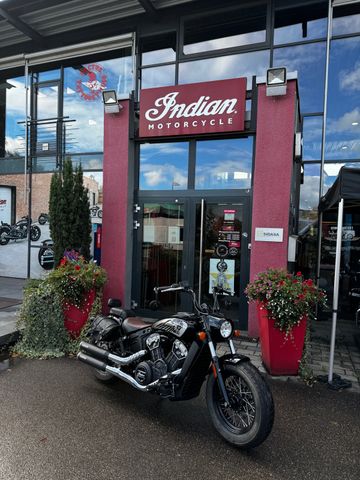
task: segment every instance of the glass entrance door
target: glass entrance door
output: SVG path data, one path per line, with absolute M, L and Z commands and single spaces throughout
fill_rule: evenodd
M 155 303 L 157 299 L 154 294 L 154 287 L 168 285 L 182 281 L 183 249 L 184 219 L 184 204 L 172 202 L 161 202 L 157 203 L 144 203 L 142 206 L 142 211 L 141 274 L 141 296 L 140 307 L 172 312 L 177 310 L 180 306 L 181 299 L 179 294 L 171 293 L 161 296 L 160 302 Z
M 212 293 L 213 286 L 218 286 L 230 291 L 232 295 L 220 297 L 220 307 L 231 318 L 238 320 L 242 326 L 246 326 L 247 314 L 246 302 L 243 292 L 247 282 L 249 268 L 248 263 L 248 226 L 247 222 L 248 200 L 245 198 L 240 201 L 216 201 L 212 200 L 206 201 L 203 198 L 196 208 L 196 228 L 194 286 L 199 295 L 199 301 L 207 303 L 211 305 L 213 300 Z
M 246 285 L 249 273 L 248 238 L 249 227 L 248 222 L 249 212 L 248 197 L 242 197 L 238 200 L 189 198 L 165 201 L 159 199 L 141 202 L 140 209 L 137 247 L 137 272 L 134 283 L 133 298 L 140 309 L 145 310 L 147 315 L 151 315 L 151 310 L 171 313 L 181 310 L 188 311 L 191 307 L 187 296 L 179 294 L 161 294 L 157 299 L 153 287 L 187 281 L 197 293 L 201 302 L 212 304 L 212 287 L 217 284 L 231 291 L 231 296 L 222 298 L 220 304 L 227 315 L 235 320 L 240 320 L 240 326 L 244 327 L 247 323 L 247 304 L 243 291 Z

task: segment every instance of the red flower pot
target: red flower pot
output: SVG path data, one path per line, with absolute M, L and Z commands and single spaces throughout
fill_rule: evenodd
M 93 304 L 95 299 L 96 293 L 94 289 L 86 294 L 81 308 L 78 308 L 77 306 L 67 303 L 63 306 L 64 320 L 64 325 L 69 333 L 73 338 L 77 338 L 80 334 L 82 329 L 87 321 Z
M 275 322 L 270 316 L 266 308 L 263 304 L 258 304 L 257 307 L 260 330 L 260 338 L 263 363 L 269 372 L 274 375 L 297 375 L 302 355 L 304 344 L 306 329 L 306 316 L 301 320 L 300 324 L 294 327 L 290 335 L 285 340 L 285 333 L 274 326 Z

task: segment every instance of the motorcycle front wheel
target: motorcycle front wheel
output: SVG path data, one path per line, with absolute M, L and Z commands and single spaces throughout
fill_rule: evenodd
M 222 374 L 230 405 L 226 405 L 223 397 L 219 389 L 217 380 L 210 374 L 208 378 L 206 396 L 208 409 L 215 428 L 224 439 L 239 448 L 250 449 L 259 445 L 267 438 L 271 431 L 274 419 L 274 407 L 272 395 L 268 386 L 256 368 L 249 362 L 234 364 L 225 364 L 222 370 Z
M 38 221 L 40 225 L 45 225 L 47 221 L 47 217 L 44 216 L 46 215 L 39 215 L 38 220 Z

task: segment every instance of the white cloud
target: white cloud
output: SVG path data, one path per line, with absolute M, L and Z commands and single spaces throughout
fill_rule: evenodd
M 357 61 L 355 64 L 353 69 L 349 70 L 342 70 L 339 74 L 340 89 L 347 91 L 354 91 L 352 92 L 360 91 L 360 61 Z

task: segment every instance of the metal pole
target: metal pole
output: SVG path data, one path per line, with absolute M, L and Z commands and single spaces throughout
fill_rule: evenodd
M 32 186 L 32 157 L 29 158 L 29 137 L 28 133 L 29 125 L 29 80 L 28 61 L 29 60 L 25 59 L 25 86 L 26 90 L 25 101 L 25 151 L 26 187 L 26 198 L 28 207 L 27 238 L 28 243 L 27 248 L 27 278 L 29 279 L 31 275 L 31 223 L 32 209 L 31 200 L 32 192 L 31 194 Z
M 333 379 L 333 366 L 334 362 L 335 342 L 336 333 L 337 313 L 338 308 L 339 286 L 340 269 L 341 259 L 342 233 L 343 220 L 344 198 L 339 202 L 338 211 L 337 233 L 336 248 L 335 269 L 334 276 L 333 299 L 332 327 L 331 340 L 330 348 L 328 382 L 331 383 Z
M 322 134 L 321 157 L 321 161 L 319 187 L 319 198 L 321 198 L 323 194 L 324 174 L 325 150 L 326 136 L 327 114 L 328 83 L 329 71 L 330 44 L 332 32 L 332 23 L 333 13 L 332 0 L 329 0 L 328 9 L 327 39 L 326 46 L 325 82 L 324 89 L 323 116 Z M 319 286 L 321 257 L 322 237 L 322 221 L 323 215 L 322 212 L 319 214 L 318 225 L 317 260 L 316 278 L 317 286 Z
M 198 281 L 199 283 L 198 300 L 199 305 L 201 302 L 201 296 L 202 276 L 202 272 L 203 250 L 203 246 L 204 224 L 204 216 L 205 200 L 201 198 L 201 218 L 200 235 L 199 256 L 199 274 Z

